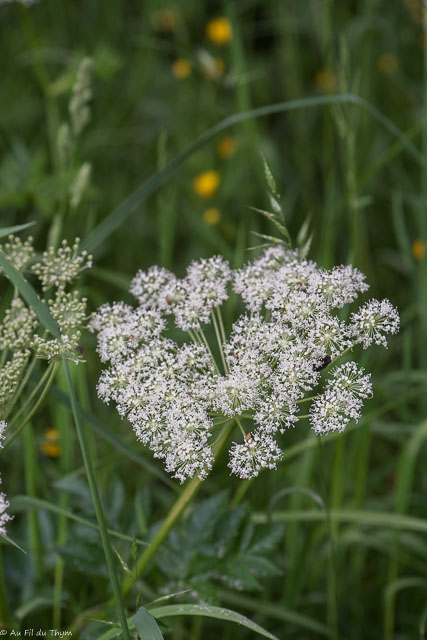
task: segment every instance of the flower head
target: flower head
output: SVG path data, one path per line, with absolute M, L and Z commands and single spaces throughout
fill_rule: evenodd
M 256 477 L 263 468 L 274 468 L 282 454 L 278 438 L 299 421 L 299 402 L 316 388 L 330 365 L 357 343 L 384 342 L 383 333 L 397 330 L 398 316 L 388 301 L 371 301 L 345 322 L 335 311 L 352 302 L 368 288 L 362 273 L 348 265 L 326 270 L 299 256 L 298 252 L 275 246 L 236 271 L 220 255 L 191 262 L 183 279 L 156 266 L 137 273 L 129 288 L 137 301 L 136 307 L 119 302 L 102 306 L 91 320 L 91 330 L 98 332 L 98 350 L 101 360 L 108 364 L 98 383 L 99 398 L 116 405 L 119 414 L 131 423 L 138 438 L 153 450 L 154 456 L 163 460 L 166 469 L 181 481 L 196 474 L 205 478 L 213 463 L 212 445 L 219 425 L 234 421 L 247 433 L 242 442 L 234 442 L 230 449 L 230 470 L 242 478 Z M 370 377 L 352 361 L 334 368 L 322 391 L 314 396 L 309 415 L 314 432 L 320 434 L 343 429 L 351 419 L 358 419 L 364 402 L 372 393 Z M 245 310 L 233 323 L 227 336 L 222 322 L 221 307 L 229 296 L 230 287 L 241 296 Z M 165 334 L 173 329 L 173 341 Z
M 42 286 L 43 291 L 47 291 L 51 287 L 55 287 L 63 290 L 67 284 L 75 279 L 81 271 L 92 266 L 92 257 L 85 251 L 79 253 L 80 239 L 76 238 L 73 245 L 70 247 L 65 239 L 57 250 L 53 247 L 49 247 L 43 254 L 41 262 L 35 264 L 32 268 L 33 272 L 38 276 Z
M 209 40 L 214 44 L 221 46 L 227 45 L 231 41 L 232 37 L 232 27 L 231 23 L 228 18 L 224 17 L 218 17 L 209 21 L 206 27 L 206 34 Z
M 214 170 L 209 170 L 197 175 L 193 182 L 193 188 L 197 195 L 203 198 L 211 198 L 216 192 L 219 186 L 220 182 L 220 176 L 218 172 Z

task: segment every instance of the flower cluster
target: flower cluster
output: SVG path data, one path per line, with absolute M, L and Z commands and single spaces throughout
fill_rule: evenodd
M 372 300 L 353 313 L 347 324 L 336 312 L 368 290 L 364 275 L 352 266 L 341 266 L 328 270 L 300 257 L 297 251 L 276 246 L 265 249 L 261 256 L 238 270 L 233 270 L 220 256 L 193 262 L 182 280 L 163 268 L 154 267 L 137 273 L 129 289 L 138 302 L 136 308 L 121 302 L 103 305 L 91 320 L 90 328 L 98 333 L 98 351 L 102 362 L 109 364 L 99 379 L 98 394 L 106 402 L 114 401 L 120 415 L 131 422 L 139 439 L 153 450 L 155 456 L 164 459 L 166 470 L 182 481 L 195 474 L 204 479 L 213 463 L 212 442 L 220 425 L 235 421 L 242 432 L 242 442 L 231 443 L 229 469 L 241 478 L 255 477 L 263 468 L 274 468 L 282 455 L 277 437 L 303 417 L 309 417 L 315 433 L 322 434 L 343 429 L 349 421 L 360 417 L 363 401 L 371 396 L 370 376 L 352 361 L 334 367 L 335 361 L 361 342 L 364 348 L 374 343 L 386 346 L 385 334 L 397 332 L 400 318 L 388 300 Z M 232 289 L 241 296 L 246 309 L 236 320 L 226 337 L 220 309 Z M 300 416 L 300 405 L 312 399 L 305 397 L 315 389 L 309 415 Z M 164 334 L 171 325 L 166 316 L 172 316 L 176 327 L 172 340 Z M 321 391 L 316 388 L 330 368 L 332 372 Z M 210 325 L 208 337 L 203 330 L 205 325 Z
M 21 298 L 15 295 L 0 324 L 0 348 L 4 354 L 9 356 L 0 372 L 0 410 L 3 403 L 14 391 L 14 386 L 22 371 L 19 363 L 28 361 L 29 352 L 34 352 L 37 357 L 50 360 L 55 356 L 62 355 L 75 362 L 82 360 L 79 344 L 81 329 L 85 321 L 86 298 L 80 298 L 77 289 L 67 293 L 66 287 L 75 280 L 81 272 L 92 265 L 92 258 L 84 251 L 79 251 L 80 240 L 77 238 L 71 247 L 65 240 L 58 249 L 50 247 L 42 254 L 41 260 L 32 264 L 37 259 L 31 236 L 24 242 L 14 236 L 10 236 L 5 244 L 0 249 L 19 271 L 29 270 L 38 277 L 42 290 L 46 294 L 49 309 L 61 332 L 61 340 L 47 336 L 42 328 L 40 332 L 37 317 Z
M 6 498 L 5 494 L 0 492 L 0 534 L 5 536 L 6 532 L 5 524 L 12 518 L 8 515 L 7 510 L 9 506 L 9 503 Z M 4 432 L 7 425 L 5 421 L 0 421 L 0 449 L 2 446 L 2 441 L 4 438 Z M 0 474 L 0 485 L 2 481 Z

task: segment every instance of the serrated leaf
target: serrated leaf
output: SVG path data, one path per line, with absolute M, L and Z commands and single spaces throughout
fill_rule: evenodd
M 250 590 L 260 590 L 261 586 L 257 579 L 249 568 L 246 562 L 246 556 L 231 557 L 224 565 L 223 575 L 220 576 L 223 582 L 234 589 L 241 591 L 245 589 Z
M 141 640 L 164 640 L 163 635 L 153 615 L 149 613 L 145 607 L 140 607 L 138 611 L 133 618 L 137 632 Z
M 278 523 L 274 523 L 268 530 L 267 534 L 253 544 L 250 549 L 250 552 L 258 554 L 268 552 L 274 549 L 277 544 L 282 538 L 284 533 L 285 527 L 283 524 Z
M 245 526 L 243 530 L 239 547 L 240 551 L 243 552 L 248 549 L 254 534 L 255 528 L 252 522 L 248 521 Z
M 258 555 L 245 554 L 244 559 L 245 565 L 254 577 L 264 577 L 280 575 L 281 571 L 268 559 Z

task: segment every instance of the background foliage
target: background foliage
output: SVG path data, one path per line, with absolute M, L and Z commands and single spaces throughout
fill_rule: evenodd
M 1 90 L 0 129 L 0 202 L 2 227 L 37 221 L 31 230 L 40 251 L 55 237 L 84 238 L 143 181 L 163 167 L 213 124 L 232 114 L 273 103 L 309 97 L 330 98 L 330 103 L 243 121 L 217 135 L 198 151 L 94 250 L 95 265 L 81 285 L 92 310 L 105 301 L 124 297 L 135 270 L 159 263 L 181 274 L 190 259 L 221 253 L 236 267 L 247 259 L 246 247 L 258 243 L 249 230 L 271 233 L 272 227 L 249 207 L 269 207 L 261 154 L 265 155 L 275 175 L 293 238 L 309 215 L 314 236 L 310 255 L 325 267 L 351 262 L 367 274 L 372 296 L 389 298 L 401 311 L 402 330 L 386 352 L 376 347 L 369 362 L 360 361 L 372 371 L 376 391 L 361 422 L 337 438 L 313 439 L 307 426 L 288 433 L 286 454 L 277 472 L 265 473 L 253 483 L 230 479 L 224 458 L 204 484 L 194 505 L 174 530 L 127 598 L 128 611 L 163 594 L 187 590 L 181 601 L 220 604 L 245 613 L 280 638 L 413 638 L 424 635 L 427 612 L 427 592 L 425 439 L 427 248 L 427 135 L 424 127 L 427 81 L 421 0 L 344 2 L 314 0 L 159 3 L 44 0 L 28 9 L 15 3 L 0 6 Z M 1 463 L 8 496 L 27 495 L 15 501 L 10 534 L 28 553 L 2 545 L 9 608 L 18 627 L 49 627 L 55 622 L 87 637 L 99 637 L 106 627 L 82 619 L 82 613 L 109 600 L 110 588 L 98 532 L 34 502 L 37 497 L 93 523 L 93 510 L 64 394 L 65 380 L 61 372 L 44 408 L 33 418 L 30 445 L 18 437 Z M 174 501 L 178 486 L 164 478 L 160 465 L 135 440 L 130 428 L 96 399 L 95 384 L 100 369 L 93 338 L 85 332 L 81 342 L 87 363 L 72 371 L 80 402 L 91 415 L 90 447 L 110 527 L 131 537 L 114 541 L 121 577 L 132 572 L 140 549 L 132 536 L 147 540 Z M 78 66 L 86 55 L 93 59 L 91 118 L 64 163 L 58 150 L 59 127 L 68 120 L 68 105 Z M 165 636 L 173 638 L 253 638 L 253 632 L 225 622 L 196 618 L 166 618 Z M 332 98 L 341 92 L 360 95 L 405 133 L 414 154 L 367 110 Z M 224 15 L 232 26 L 231 38 L 220 45 L 210 40 L 205 30 L 210 19 Z M 90 179 L 77 204 L 68 197 L 84 162 L 91 165 Z M 6 306 L 12 291 L 4 280 L 1 305 Z M 46 447 L 51 429 L 56 449 Z M 196 177 L 211 171 L 200 184 Z

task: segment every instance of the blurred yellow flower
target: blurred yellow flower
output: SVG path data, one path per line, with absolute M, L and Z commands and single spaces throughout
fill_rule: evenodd
M 317 89 L 324 93 L 333 93 L 337 91 L 338 87 L 338 78 L 337 74 L 334 70 L 330 69 L 320 69 L 316 74 L 314 80 Z
M 221 217 L 221 215 L 220 211 L 216 208 L 207 208 L 203 213 L 203 219 L 206 224 L 211 225 L 216 225 L 219 221 Z
M 45 433 L 45 440 L 40 444 L 40 449 L 43 453 L 49 457 L 54 458 L 58 458 L 61 454 L 61 447 L 58 441 L 59 435 L 58 430 L 54 429 L 48 429 Z
M 231 23 L 228 18 L 224 17 L 218 17 L 211 20 L 207 23 L 206 30 L 206 34 L 208 38 L 213 44 L 221 46 L 227 45 L 231 41 L 232 37 L 232 27 Z
M 183 58 L 179 58 L 174 61 L 172 65 L 172 72 L 175 77 L 181 79 L 187 78 L 191 73 L 191 65 L 189 61 Z
M 178 20 L 178 13 L 174 9 L 168 8 L 164 8 L 158 10 L 153 13 L 151 17 L 154 28 L 158 31 L 167 33 L 168 32 L 173 32 L 176 28 Z
M 381 73 L 385 75 L 393 75 L 397 71 L 399 64 L 397 58 L 391 53 L 385 52 L 380 55 L 377 62 L 378 68 Z
M 426 252 L 427 246 L 427 242 L 426 242 L 421 239 L 416 239 L 413 243 L 412 248 L 412 252 L 415 259 L 421 261 L 424 257 Z
M 227 136 L 219 141 L 216 148 L 217 154 L 220 158 L 224 159 L 230 157 L 235 153 L 237 145 L 236 140 L 233 136 Z
M 208 170 L 198 175 L 193 181 L 193 189 L 200 197 L 205 198 L 209 198 L 213 196 L 217 190 L 219 186 L 221 180 L 220 175 L 217 171 L 213 170 Z

